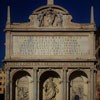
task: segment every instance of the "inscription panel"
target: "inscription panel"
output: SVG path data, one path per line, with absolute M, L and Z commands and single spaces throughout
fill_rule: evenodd
M 15 56 L 19 56 L 17 55 L 24 56 L 33 56 L 31 55 L 37 56 L 41 55 L 46 56 L 48 55 L 53 56 L 61 56 L 59 55 L 65 56 L 69 55 L 70 56 L 80 55 L 81 56 L 88 55 L 89 53 L 89 41 L 88 36 L 73 36 L 67 35 L 69 36 L 13 36 L 13 47 L 12 54 Z

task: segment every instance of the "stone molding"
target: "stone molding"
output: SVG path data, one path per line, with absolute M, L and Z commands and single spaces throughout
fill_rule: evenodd
M 46 68 L 50 67 L 53 68 L 51 67 L 56 67 L 60 68 L 65 66 L 70 68 L 73 67 L 84 67 L 82 68 L 86 67 L 85 68 L 87 67 L 88 68 L 95 65 L 94 64 L 94 63 L 89 62 L 85 63 L 87 62 L 80 63 L 82 62 L 78 63 L 80 62 L 76 63 L 70 62 L 72 63 L 68 62 L 61 62 L 63 63 L 59 62 L 9 62 L 5 64 L 5 67 L 15 67 L 13 68 L 17 67 L 15 68 L 21 67 L 19 68 L 24 67 L 41 67 L 39 68 L 44 67 L 48 67 Z

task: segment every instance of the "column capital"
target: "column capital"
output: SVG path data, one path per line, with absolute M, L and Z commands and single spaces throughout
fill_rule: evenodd
M 94 71 L 94 68 L 90 68 L 90 71 Z
M 68 68 L 63 67 L 63 71 L 68 71 Z
M 33 68 L 34 71 L 38 71 L 38 68 L 36 67 Z
M 6 71 L 10 71 L 10 67 L 6 67 L 5 70 Z

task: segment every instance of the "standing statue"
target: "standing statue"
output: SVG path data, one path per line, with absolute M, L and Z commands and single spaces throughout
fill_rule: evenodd
M 58 13 L 57 16 L 57 20 L 56 25 L 58 26 L 62 26 L 63 20 L 63 18 L 61 17 L 63 17 L 61 13 Z
M 52 9 L 48 9 L 46 13 L 46 26 L 53 26 L 55 19 L 56 15 Z
M 59 91 L 56 84 L 53 82 L 53 78 L 51 76 L 46 83 L 44 88 L 45 92 L 46 100 L 56 100 L 56 98 L 55 98 L 57 93 L 59 92 Z
M 43 26 L 44 24 L 44 16 L 43 12 L 39 14 L 38 14 L 37 18 L 39 22 L 39 27 Z

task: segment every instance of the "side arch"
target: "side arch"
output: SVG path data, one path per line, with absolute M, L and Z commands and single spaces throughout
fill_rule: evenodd
M 70 73 L 69 80 L 69 100 L 72 100 L 76 98 L 77 97 L 78 97 L 83 100 L 88 100 L 88 93 L 89 89 L 88 82 L 88 77 L 86 73 L 84 71 L 80 70 L 75 70 L 77 71 L 72 71 L 74 72 Z
M 32 88 L 33 88 L 31 75 L 26 71 L 22 70 L 19 71 L 17 71 L 12 78 L 12 88 L 13 86 L 12 91 L 12 100 L 14 100 L 27 99 L 32 100 L 33 97 L 29 96 L 32 95 Z

